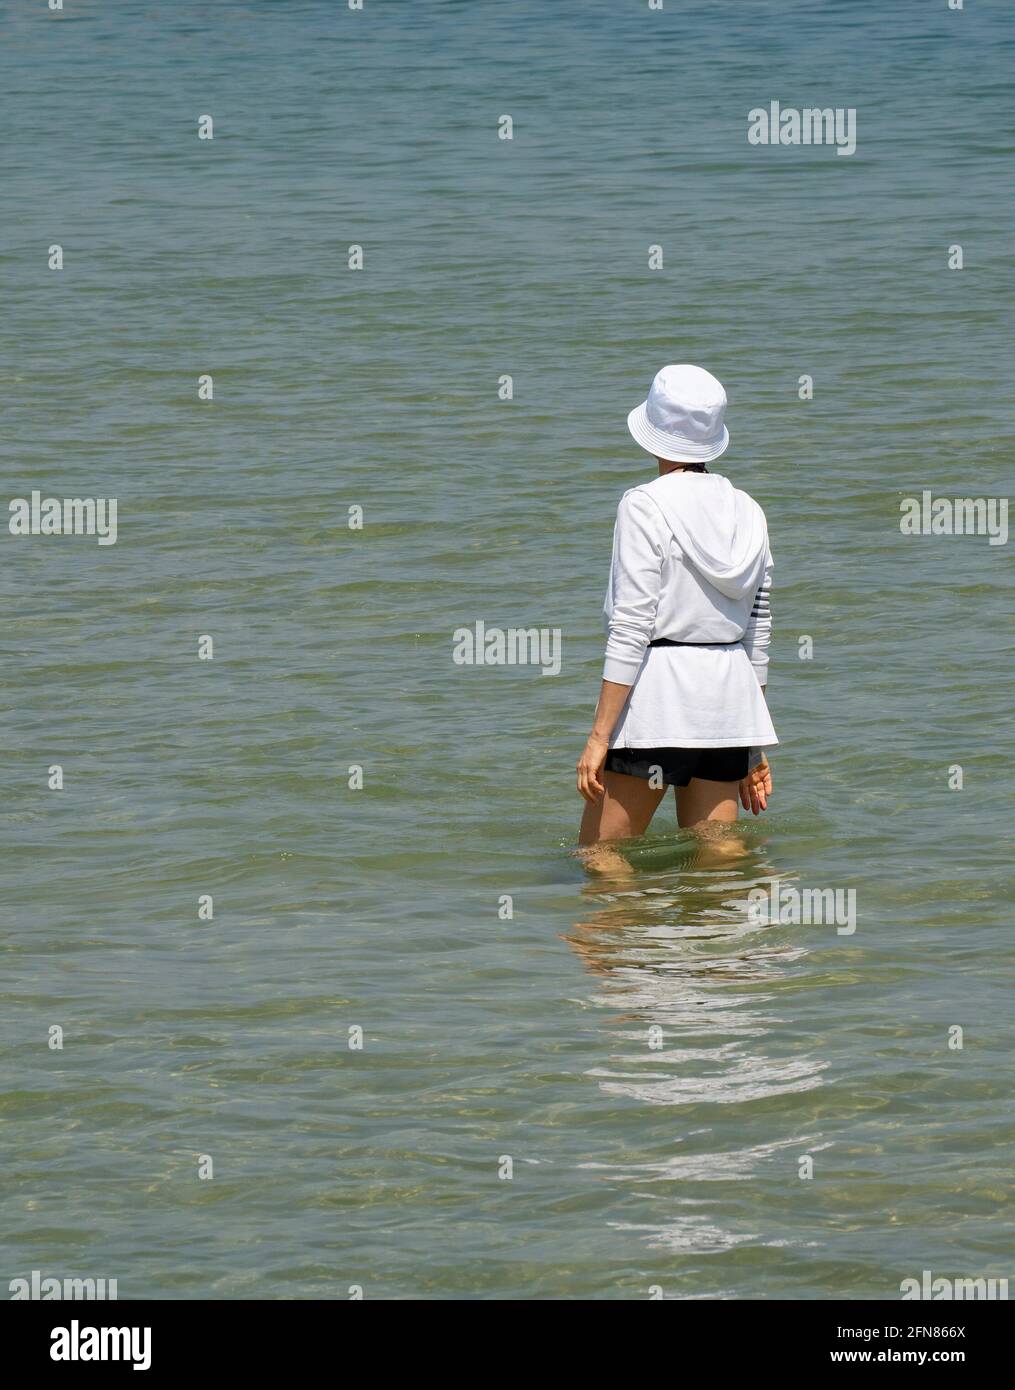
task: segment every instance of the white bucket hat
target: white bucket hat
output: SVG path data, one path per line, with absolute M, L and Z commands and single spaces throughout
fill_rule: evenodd
M 727 398 L 722 384 L 707 371 L 692 365 L 667 365 L 657 373 L 646 401 L 636 407 L 628 416 L 628 428 L 635 441 L 653 456 L 672 461 L 703 462 L 715 459 L 724 453 L 730 442 L 724 420 Z

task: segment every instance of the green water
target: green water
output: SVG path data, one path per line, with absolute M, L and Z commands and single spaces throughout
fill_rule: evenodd
M 69 0 L 62 16 L 23 6 L 5 17 L 8 232 L 0 256 L 5 308 L 4 494 L 117 497 L 119 539 L 4 535 L 3 1199 L 2 1274 L 116 1277 L 123 1298 L 455 1298 L 798 1298 L 897 1298 L 904 1277 L 1011 1276 L 1011 607 L 1010 553 L 981 536 L 902 536 L 898 504 L 908 495 L 1005 497 L 1012 445 L 1010 11 L 1006 5 L 763 5 L 471 4 L 180 3 L 154 9 Z M 732 446 L 718 467 L 766 507 L 776 560 L 770 702 L 780 738 L 771 811 L 743 828 L 744 857 L 717 864 L 677 830 L 665 803 L 623 881 L 590 880 L 572 855 L 579 812 L 572 769 L 590 725 L 602 659 L 601 607 L 616 500 L 651 471 L 626 437 L 625 416 L 664 361 L 700 362 L 727 385 Z M 857 152 L 748 146 L 745 113 L 770 101 L 857 108 Z M 452 632 L 477 623 L 561 630 L 562 673 L 453 663 Z M 771 882 L 856 892 L 856 930 L 751 921 L 747 893 Z

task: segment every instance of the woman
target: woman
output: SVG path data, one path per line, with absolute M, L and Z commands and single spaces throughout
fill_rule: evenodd
M 671 364 L 657 373 L 647 400 L 630 412 L 627 424 L 637 444 L 657 458 L 660 477 L 625 492 L 618 507 L 610 579 L 604 608 L 609 634 L 600 696 L 591 735 L 577 767 L 578 789 L 586 802 L 580 835 L 583 847 L 642 834 L 669 785 L 676 787 L 678 825 L 718 830 L 738 817 L 738 801 L 757 816 L 771 796 L 771 772 L 762 749 L 778 744 L 765 699 L 771 621 L 769 604 L 772 564 L 764 512 L 753 499 L 704 466 L 724 453 L 730 441 L 724 422 L 726 395 L 721 383 L 702 368 Z

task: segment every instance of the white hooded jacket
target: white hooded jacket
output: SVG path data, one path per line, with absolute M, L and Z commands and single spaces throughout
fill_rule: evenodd
M 610 742 L 610 747 L 770 747 L 778 742 L 761 688 L 767 681 L 772 561 L 764 513 L 758 504 L 721 474 L 673 472 L 626 492 L 618 507 L 610 578 L 604 609 L 608 630 L 604 679 L 633 686 Z M 658 637 L 696 645 L 652 648 L 648 644 Z

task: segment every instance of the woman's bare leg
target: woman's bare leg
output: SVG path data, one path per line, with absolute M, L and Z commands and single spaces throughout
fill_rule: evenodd
M 603 775 L 605 793 L 599 800 L 585 804 L 579 840 L 580 845 L 590 845 L 606 840 L 624 839 L 642 834 L 647 828 L 665 791 L 665 787 L 653 787 L 648 779 L 607 771 Z
M 618 852 L 608 847 L 608 842 L 638 836 L 646 830 L 665 791 L 665 787 L 653 787 L 647 779 L 608 771 L 603 773 L 604 795 L 596 802 L 586 802 L 578 842 L 584 849 L 582 856 L 587 866 L 600 872 L 630 873 L 630 867 Z
M 707 843 L 711 859 L 716 861 L 742 857 L 747 851 L 743 841 L 729 835 L 729 828 L 736 823 L 739 804 L 739 782 L 720 782 L 697 778 L 692 778 L 687 786 L 676 789 L 677 812 L 678 824 L 681 828 L 692 829 L 699 839 Z
M 719 822 L 725 824 L 737 821 L 739 801 L 739 783 L 712 781 L 693 777 L 687 786 L 676 788 L 678 824 L 681 828 L 691 828 L 706 822 Z

